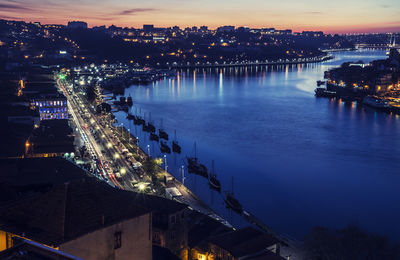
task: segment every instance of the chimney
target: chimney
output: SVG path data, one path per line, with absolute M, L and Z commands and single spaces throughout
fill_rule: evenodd
M 102 215 L 101 222 L 101 223 L 104 227 L 105 220 L 105 217 L 106 216 Z

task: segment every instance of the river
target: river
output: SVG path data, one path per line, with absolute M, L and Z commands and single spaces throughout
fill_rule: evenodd
M 316 225 L 339 228 L 352 224 L 356 224 L 367 230 L 400 240 L 400 203 L 400 171 L 400 118 L 360 106 L 356 102 L 350 103 L 314 97 L 316 80 L 322 79 L 324 71 L 345 62 L 362 60 L 366 62 L 385 57 L 385 51 L 371 50 L 336 52 L 334 59 L 316 64 L 232 68 L 192 69 L 179 71 L 177 78 L 161 80 L 147 86 L 132 86 L 125 91 L 125 96 L 132 95 L 134 102 L 133 113 L 137 109 L 152 115 L 152 120 L 158 128 L 161 123 L 172 139 L 176 128 L 177 139 L 182 147 L 182 155 L 167 155 L 168 170 L 181 180 L 180 168 L 185 155 L 194 155 L 193 145 L 196 140 L 198 159 L 211 169 L 211 161 L 215 160 L 215 171 L 223 186 L 222 190 L 232 190 L 232 177 L 234 177 L 234 193 L 245 209 L 258 217 L 276 231 L 301 240 Z M 186 172 L 185 184 L 229 221 L 239 226 L 245 226 L 246 222 L 225 208 L 221 195 L 209 189 L 207 179 Z M 143 149 L 150 143 L 152 156 L 161 156 L 158 144 L 149 141 L 149 136 L 125 119 L 126 113 L 117 112 L 118 121 L 131 128 L 132 133 L 138 135 Z

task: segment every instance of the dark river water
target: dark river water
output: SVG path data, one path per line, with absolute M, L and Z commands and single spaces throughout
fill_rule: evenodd
M 196 140 L 199 160 L 211 169 L 211 161 L 215 160 L 215 170 L 224 190 L 232 190 L 232 176 L 234 176 L 234 195 L 240 200 L 245 210 L 251 212 L 276 231 L 301 240 L 313 226 L 319 225 L 338 228 L 356 224 L 367 230 L 387 235 L 400 241 L 400 118 L 360 106 L 356 104 L 314 97 L 316 80 L 322 79 L 324 70 L 338 66 L 343 62 L 362 60 L 366 62 L 376 59 L 385 58 L 385 51 L 363 50 L 364 51 L 336 52 L 333 60 L 315 64 L 264 67 L 212 69 L 191 69 L 179 71 L 177 78 L 163 80 L 147 86 L 132 86 L 125 91 L 126 97 L 129 93 L 135 102 L 132 111 L 150 112 L 152 121 L 159 127 L 162 119 L 163 127 L 170 135 L 170 141 L 176 128 L 177 138 L 182 147 L 182 155 L 167 155 L 168 170 L 181 180 L 180 168 L 186 155 L 194 155 L 194 144 Z M 186 173 L 185 184 L 229 221 L 240 226 L 246 225 L 245 221 L 224 207 L 222 195 L 210 190 L 206 178 L 190 174 Z M 162 157 L 157 143 L 149 141 L 149 136 L 125 119 L 126 113 L 118 112 L 116 118 L 126 126 L 130 125 L 132 133 L 140 137 L 140 145 L 146 150 L 147 144 L 151 144 L 151 155 Z

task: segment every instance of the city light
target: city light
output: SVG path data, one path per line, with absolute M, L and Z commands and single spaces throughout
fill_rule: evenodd
M 109 141 L 107 144 L 107 148 L 111 148 L 112 146 L 112 145 Z
M 140 183 L 138 186 L 139 191 L 144 191 L 146 187 L 144 183 Z

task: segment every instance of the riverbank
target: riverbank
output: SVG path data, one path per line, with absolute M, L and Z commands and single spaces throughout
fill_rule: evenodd
M 396 169 L 400 168 L 400 162 L 397 157 L 400 147 L 392 137 L 400 134 L 397 117 L 375 111 L 353 103 L 330 99 L 315 98 L 314 93 L 316 82 L 326 70 L 339 66 L 344 62 L 362 60 L 366 63 L 386 57 L 386 51 L 366 50 L 335 53 L 335 58 L 324 62 L 298 66 L 256 67 L 220 70 L 216 68 L 207 70 L 182 70 L 179 74 L 179 80 L 162 80 L 148 86 L 133 86 L 125 90 L 125 96 L 132 95 L 135 105 L 148 115 L 151 111 L 153 123 L 163 119 L 163 129 L 171 133 L 177 132 L 177 137 L 182 148 L 182 154 L 168 156 L 168 171 L 180 179 L 182 162 L 185 156 L 193 155 L 193 144 L 196 140 L 198 159 L 210 169 L 212 160 L 215 160 L 215 170 L 224 190 L 231 190 L 233 175 L 235 196 L 250 211 L 278 232 L 301 240 L 317 224 L 334 228 L 344 227 L 353 220 L 367 230 L 399 238 L 400 230 L 393 230 L 400 212 L 387 198 L 398 197 L 398 189 L 396 185 L 400 180 Z M 240 219 L 226 209 L 220 196 L 210 192 L 208 180 L 193 174 L 187 174 L 185 184 L 201 199 L 214 207 L 226 219 L 235 226 L 243 225 Z M 159 156 L 159 147 L 151 143 L 139 127 L 132 127 L 130 131 L 140 138 L 140 146 L 145 149 L 150 144 L 151 153 Z M 129 123 L 124 112 L 116 112 L 116 117 L 128 127 Z M 376 208 L 382 209 L 376 213 Z

